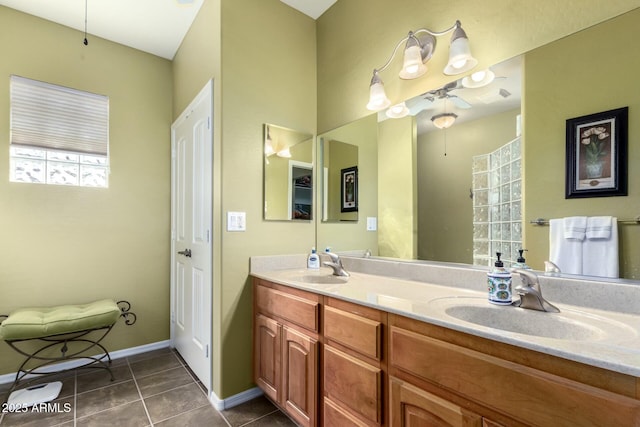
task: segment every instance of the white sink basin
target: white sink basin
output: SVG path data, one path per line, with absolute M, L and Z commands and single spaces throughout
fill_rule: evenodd
M 564 308 L 560 313 L 552 313 L 520 308 L 511 306 L 501 306 L 493 305 L 483 298 L 457 297 L 446 297 L 432 300 L 428 304 L 430 309 L 439 311 L 446 316 L 476 325 L 514 333 L 547 338 L 581 341 L 595 341 L 613 337 L 617 339 L 635 337 L 635 331 L 627 325 L 607 318 L 582 311 Z

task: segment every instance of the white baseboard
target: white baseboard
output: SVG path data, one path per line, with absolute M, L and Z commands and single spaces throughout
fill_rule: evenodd
M 219 399 L 212 391 L 210 394 L 209 399 L 214 408 L 219 411 L 237 406 L 241 404 L 251 400 L 262 395 L 263 394 L 262 390 L 256 387 L 224 399 Z
M 156 350 L 169 347 L 170 345 L 170 340 L 162 341 L 115 351 L 109 353 L 112 359 L 117 359 Z M 41 372 L 56 371 L 70 369 L 85 364 L 86 360 L 73 360 L 64 362 L 54 364 L 42 369 Z M 0 375 L 0 384 L 13 383 L 16 377 L 16 372 L 7 374 Z M 25 378 L 29 378 L 34 376 L 27 375 Z M 101 355 L 97 355 L 98 358 Z

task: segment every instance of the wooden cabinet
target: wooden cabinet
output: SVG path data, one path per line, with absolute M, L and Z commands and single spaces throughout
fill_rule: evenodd
M 327 297 L 324 307 L 324 324 L 323 379 L 324 393 L 323 408 L 325 425 L 331 422 L 347 426 L 385 426 L 385 395 L 386 361 L 384 357 L 383 332 L 386 320 L 386 313 L 373 309 Z
M 487 418 L 483 424 L 487 426 L 499 425 L 582 426 L 640 426 L 640 402 L 636 391 L 637 378 L 631 377 L 524 349 L 472 336 L 399 316 L 390 315 L 390 347 L 389 368 L 390 374 L 450 402 Z M 392 411 L 398 408 L 397 399 L 393 398 Z
M 391 385 L 390 397 L 391 425 L 399 427 L 417 427 L 421 426 L 438 427 L 483 427 L 481 416 L 465 409 L 453 403 L 396 378 L 391 377 L 390 381 Z
M 585 426 L 640 426 L 640 378 L 471 335 L 384 311 L 256 279 L 254 287 L 254 378 L 260 389 L 302 426 L 413 427 L 462 426 L 466 427 Z
M 301 426 L 310 427 L 317 426 L 319 354 L 318 332 L 319 326 L 320 296 L 295 290 L 290 291 L 283 287 L 266 282 L 256 281 L 254 288 L 254 381 L 274 403 L 278 404 L 287 414 Z

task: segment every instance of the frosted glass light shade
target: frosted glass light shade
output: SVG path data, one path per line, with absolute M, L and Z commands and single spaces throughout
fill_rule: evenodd
M 392 118 L 401 118 L 406 116 L 409 114 L 409 110 L 406 105 L 404 101 L 402 103 L 394 105 L 387 109 L 386 113 L 385 113 L 387 117 Z
M 377 71 L 375 71 L 371 81 L 370 90 L 370 96 L 369 101 L 366 108 L 372 111 L 378 111 L 386 108 L 391 105 L 391 101 L 387 98 L 382 81 L 379 77 Z
M 463 73 L 472 69 L 476 66 L 478 62 L 471 54 L 469 45 L 469 41 L 464 30 L 459 26 L 454 32 L 450 45 L 449 56 L 449 60 L 444 70 L 444 74 L 449 75 L 455 75 Z
M 431 119 L 433 123 L 436 127 L 440 129 L 444 129 L 448 128 L 452 126 L 458 116 L 453 113 L 444 113 L 432 117 Z
M 474 73 L 470 76 L 464 77 L 462 80 L 462 85 L 467 88 L 478 88 L 486 86 L 490 84 L 495 78 L 495 74 L 489 69 L 485 70 L 482 70 Z
M 427 72 L 427 66 L 423 63 L 421 49 L 418 44 L 414 44 L 407 47 L 404 52 L 404 57 L 403 66 L 398 76 L 403 79 L 414 79 L 423 75 Z

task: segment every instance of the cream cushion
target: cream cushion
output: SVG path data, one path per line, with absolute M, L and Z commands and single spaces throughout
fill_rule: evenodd
M 120 310 L 113 300 L 105 299 L 82 305 L 67 305 L 51 307 L 18 309 L 11 313 L 0 325 L 0 338 L 8 341 L 30 339 L 81 331 L 113 325 L 120 315 Z

